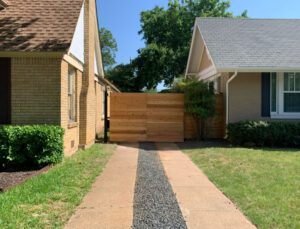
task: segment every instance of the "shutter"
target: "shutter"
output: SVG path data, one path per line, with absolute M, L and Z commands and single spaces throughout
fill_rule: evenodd
M 0 79 L 0 125 L 5 124 L 10 124 L 11 122 L 11 62 L 10 58 L 0 58 L 0 72 L 1 70 Z
M 261 109 L 262 113 L 262 117 L 270 117 L 270 75 L 272 74 L 268 73 L 262 73 L 261 79 L 262 87 L 262 91 L 261 96 L 262 94 L 262 99 L 261 103 L 262 105 Z

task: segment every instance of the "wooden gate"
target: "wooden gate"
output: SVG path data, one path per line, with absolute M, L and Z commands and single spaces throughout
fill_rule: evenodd
M 110 140 L 116 142 L 141 142 L 145 141 L 156 142 L 184 142 L 184 94 L 160 94 L 138 93 L 112 93 L 110 101 Z

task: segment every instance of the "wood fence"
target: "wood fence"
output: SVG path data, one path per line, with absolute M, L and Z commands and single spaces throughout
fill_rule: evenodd
M 220 139 L 224 138 L 226 130 L 225 119 L 224 99 L 223 94 L 217 94 L 216 97 L 216 116 L 207 120 L 206 125 L 206 138 L 211 139 Z M 197 125 L 195 120 L 193 119 L 191 115 L 185 114 L 184 126 L 185 128 L 184 133 L 185 139 L 196 139 L 197 135 L 197 131 L 196 129 Z
M 160 142 L 184 142 L 184 94 L 160 94 L 138 93 L 112 93 L 110 101 L 110 140 L 116 142 L 139 142 L 143 141 Z

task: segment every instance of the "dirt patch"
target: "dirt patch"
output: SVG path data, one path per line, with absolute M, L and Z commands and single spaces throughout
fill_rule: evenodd
M 4 192 L 8 190 L 13 187 L 14 187 L 23 183 L 27 180 L 42 173 L 44 173 L 48 171 L 51 167 L 52 166 L 47 166 L 43 168 L 38 170 L 25 171 L 23 170 L 9 169 L 0 173 L 0 192 Z

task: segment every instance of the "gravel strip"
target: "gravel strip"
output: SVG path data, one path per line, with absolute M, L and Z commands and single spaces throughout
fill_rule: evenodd
M 175 228 L 186 229 L 187 227 L 181 212 L 174 193 L 165 174 L 157 153 L 155 150 L 155 145 L 151 143 L 141 143 L 140 148 L 138 162 L 137 174 L 135 190 L 134 205 L 134 212 L 133 227 L 134 229 L 155 228 Z

